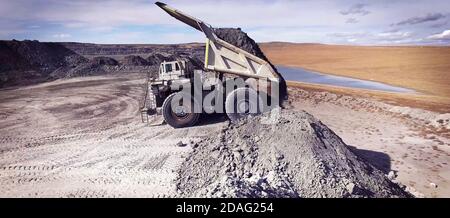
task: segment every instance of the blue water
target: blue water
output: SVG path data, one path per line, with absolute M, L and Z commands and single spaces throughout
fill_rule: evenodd
M 404 93 L 411 92 L 415 91 L 410 89 L 399 87 L 393 86 L 382 83 L 370 81 L 351 78 L 339 76 L 329 75 L 307 70 L 301 68 L 295 67 L 290 67 L 278 65 L 276 67 L 283 76 L 285 80 L 296 81 L 308 83 L 322 84 L 352 88 L 356 88 L 373 90 Z

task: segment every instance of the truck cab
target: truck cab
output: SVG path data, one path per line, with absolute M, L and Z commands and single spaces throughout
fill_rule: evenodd
M 173 61 L 167 62 L 165 61 L 160 64 L 158 79 L 161 80 L 175 80 L 181 78 L 185 78 L 189 74 L 186 67 L 186 62 L 183 60 L 176 60 L 178 61 Z

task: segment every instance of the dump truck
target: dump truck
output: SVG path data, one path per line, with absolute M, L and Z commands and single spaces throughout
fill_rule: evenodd
M 203 33 L 206 37 L 204 64 L 203 69 L 194 69 L 184 60 L 164 61 L 160 64 L 158 73 L 156 78 L 147 78 L 145 95 L 141 110 L 142 122 L 149 122 L 149 117 L 162 115 L 166 123 L 175 128 L 194 126 L 202 113 L 226 113 L 231 121 L 235 122 L 244 117 L 259 114 L 278 106 L 279 102 L 279 91 L 280 76 L 274 69 L 272 65 L 265 60 L 254 55 L 221 39 L 214 33 L 214 29 L 206 23 L 160 2 L 154 3 L 174 18 Z

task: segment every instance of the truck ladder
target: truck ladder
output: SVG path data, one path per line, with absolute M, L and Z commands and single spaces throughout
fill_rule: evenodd
M 151 84 L 153 81 L 153 79 L 149 79 L 149 77 L 146 82 L 146 90 L 142 106 L 140 111 L 141 113 L 141 119 L 143 123 L 149 123 L 149 116 L 153 116 L 157 114 L 156 107 L 157 109 L 156 101 L 156 97 L 151 89 Z

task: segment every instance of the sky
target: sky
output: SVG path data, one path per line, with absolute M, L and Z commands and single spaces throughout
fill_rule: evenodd
M 239 27 L 258 42 L 284 41 L 288 42 L 363 45 L 450 45 L 450 0 L 326 0 L 175 0 L 162 1 L 169 5 L 202 20 L 214 27 Z M 204 36 L 199 32 L 171 17 L 154 4 L 154 1 L 140 0 L 0 0 L 0 39 L 8 40 L 13 39 L 22 40 L 27 39 L 43 41 L 67 41 L 109 44 L 165 44 L 195 42 L 205 42 Z

